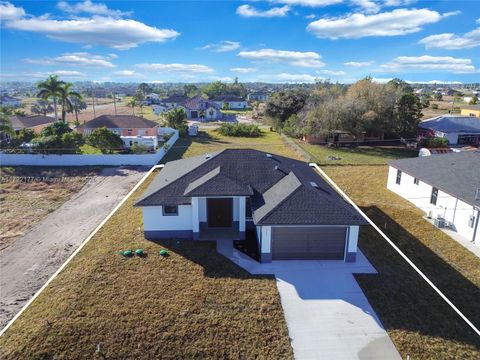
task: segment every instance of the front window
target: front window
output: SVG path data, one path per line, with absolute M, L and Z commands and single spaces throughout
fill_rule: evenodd
M 178 215 L 178 207 L 176 206 L 164 206 L 163 209 L 163 215 L 166 216 L 174 216 Z
M 437 203 L 438 193 L 438 189 L 434 187 L 433 186 L 432 190 L 430 202 L 431 204 L 436 205 Z
M 396 184 L 400 185 L 401 181 L 402 171 L 398 170 L 397 171 L 396 180 Z

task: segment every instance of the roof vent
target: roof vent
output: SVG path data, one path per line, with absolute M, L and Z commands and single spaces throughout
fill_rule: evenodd
M 268 153 L 267 152 L 266 157 L 270 158 L 274 157 L 270 154 Z
M 279 170 L 279 168 L 277 164 L 274 168 L 275 170 Z
M 312 181 L 311 183 L 310 181 L 310 185 L 315 188 L 318 188 L 320 186 L 316 185 L 318 184 Z
M 205 157 L 205 159 L 210 159 L 211 158 L 211 154 L 206 154 Z

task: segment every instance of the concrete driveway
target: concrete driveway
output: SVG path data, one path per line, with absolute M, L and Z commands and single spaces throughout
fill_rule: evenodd
M 43 285 L 76 249 L 146 173 L 148 168 L 117 168 L 104 168 L 100 175 L 93 178 L 77 193 L 23 236 L 18 237 L 6 248 L 0 251 L 0 328 L 2 328 Z
M 293 350 L 296 359 L 331 359 L 400 360 L 401 358 L 389 337 L 352 274 L 357 273 L 377 273 L 373 267 L 360 251 L 354 264 L 341 261 L 276 261 L 266 264 L 260 264 L 237 250 L 229 251 L 221 247 L 218 249 L 233 261 L 253 274 L 275 274 Z

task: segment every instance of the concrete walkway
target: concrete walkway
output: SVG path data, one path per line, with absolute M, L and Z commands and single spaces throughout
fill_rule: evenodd
M 0 327 L 1 329 L 42 286 L 109 213 L 146 173 L 147 168 L 132 169 L 122 168 L 104 168 L 100 175 L 93 178 L 75 195 L 43 220 L 24 235 L 15 239 L 8 247 L 0 251 Z
M 352 274 L 357 273 L 376 273 L 376 271 L 360 251 L 356 263 L 346 263 L 342 261 L 276 261 L 266 264 L 260 264 L 237 250 L 229 250 L 223 243 L 218 250 L 237 264 L 253 274 L 275 274 L 293 350 L 296 359 L 329 359 L 401 360 L 400 356 Z

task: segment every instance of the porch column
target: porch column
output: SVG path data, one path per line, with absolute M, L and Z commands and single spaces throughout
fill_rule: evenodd
M 347 228 L 346 234 L 347 238 L 347 247 L 345 257 L 345 262 L 355 262 L 356 258 L 358 240 L 359 232 L 359 226 L 349 226 L 351 227 Z
M 195 197 L 192 197 L 192 214 L 191 219 L 192 217 L 192 222 L 193 240 L 199 240 L 199 199 Z
M 246 201 L 245 197 L 240 197 L 239 200 L 239 227 L 240 239 L 243 240 L 245 239 L 246 218 Z

